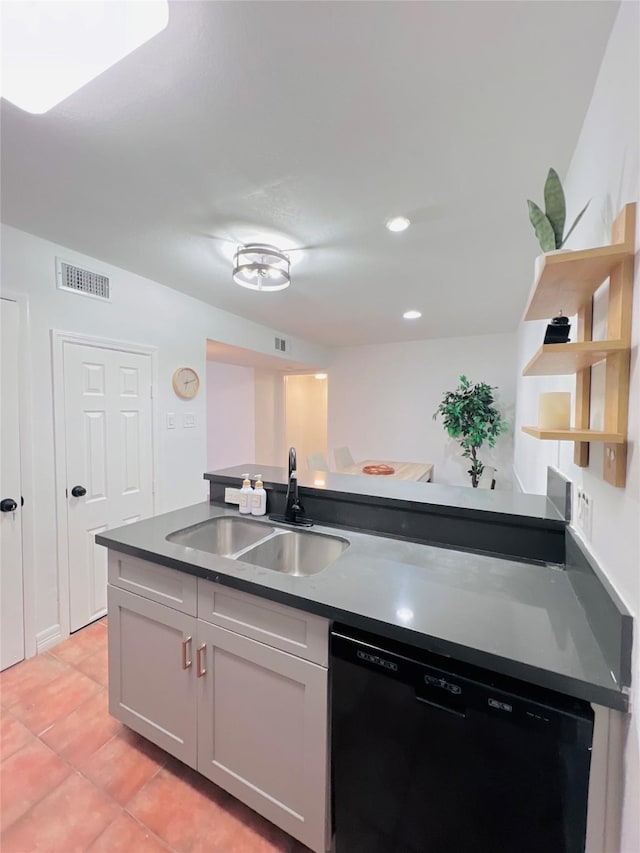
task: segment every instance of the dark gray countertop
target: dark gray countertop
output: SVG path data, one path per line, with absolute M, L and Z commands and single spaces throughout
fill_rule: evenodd
M 350 547 L 323 571 L 308 577 L 294 577 L 199 551 L 167 541 L 168 534 L 220 515 L 238 516 L 238 511 L 205 502 L 97 535 L 96 542 L 107 547 L 259 595 L 472 664 L 603 705 L 625 710 L 628 698 L 611 672 L 565 571 L 559 568 L 486 556 L 334 528 L 314 527 L 314 531 L 340 535 L 350 541 Z
M 396 500 L 430 505 L 431 509 L 444 508 L 448 510 L 492 513 L 515 516 L 522 520 L 533 519 L 559 524 L 565 522 L 552 502 L 544 495 L 536 495 L 497 490 L 477 489 L 428 483 L 397 480 L 382 476 L 343 474 L 322 471 L 318 472 L 300 472 L 298 482 L 300 488 L 321 492 L 331 492 L 364 496 L 369 499 Z M 265 484 L 286 486 L 287 481 L 287 469 L 280 467 L 262 466 L 253 462 L 205 473 L 205 479 L 229 480 L 230 484 L 239 488 L 244 474 L 248 473 L 254 480 L 260 473 Z

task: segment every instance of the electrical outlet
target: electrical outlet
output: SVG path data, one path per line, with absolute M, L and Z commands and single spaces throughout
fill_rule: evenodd
M 240 489 L 236 488 L 225 488 L 225 502 L 228 503 L 239 505 L 240 501 Z
M 591 539 L 592 531 L 593 499 L 581 487 L 577 487 L 577 500 L 576 525 L 582 532 L 585 537 L 589 540 Z

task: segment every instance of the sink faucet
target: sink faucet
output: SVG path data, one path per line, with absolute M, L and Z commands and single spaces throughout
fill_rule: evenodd
M 287 490 L 285 515 L 291 522 L 295 523 L 297 516 L 304 514 L 304 509 L 300 503 L 298 491 L 297 466 L 297 457 L 295 447 L 289 448 L 288 467 L 288 485 Z
M 284 514 L 270 514 L 270 519 L 295 525 L 308 527 L 313 525 L 313 521 L 304 515 L 304 508 L 300 502 L 298 490 L 297 463 L 296 451 L 294 447 L 289 448 L 288 467 L 288 479 L 285 510 Z

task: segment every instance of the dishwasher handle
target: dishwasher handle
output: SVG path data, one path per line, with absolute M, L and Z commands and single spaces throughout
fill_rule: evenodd
M 466 707 L 459 708 L 455 707 L 428 699 L 427 699 L 416 694 L 415 697 L 418 702 L 441 711 L 449 713 L 460 718 L 466 718 Z

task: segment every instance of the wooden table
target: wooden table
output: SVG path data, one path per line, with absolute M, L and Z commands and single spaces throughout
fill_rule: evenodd
M 341 469 L 338 469 L 336 473 L 357 474 L 381 480 L 388 479 L 428 482 L 432 479 L 433 465 L 428 463 L 420 463 L 392 461 L 377 459 L 367 459 Z M 395 469 L 395 473 L 388 475 L 371 475 L 363 474 L 362 470 L 364 466 L 382 464 L 390 466 Z

